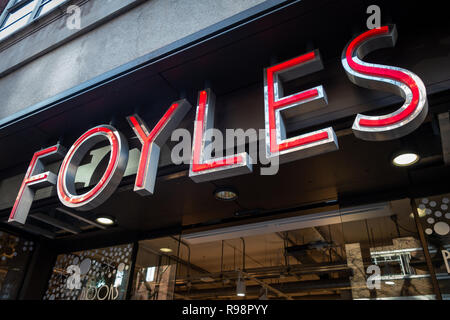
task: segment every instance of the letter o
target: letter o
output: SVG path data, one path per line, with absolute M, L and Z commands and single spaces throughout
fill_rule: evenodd
M 90 300 L 94 300 L 95 299 L 97 295 L 97 291 L 96 287 L 88 287 L 87 291 L 86 292 L 86 299 Z M 91 299 L 89 296 L 89 293 L 91 289 L 92 291 L 92 288 L 94 293 Z
M 109 289 L 107 285 L 103 285 L 98 289 L 97 294 L 98 301 L 99 300 L 104 300 L 108 297 L 109 293 Z M 100 297 L 100 293 L 103 288 L 106 288 L 106 295 L 102 297 Z
M 57 191 L 59 199 L 65 206 L 84 211 L 90 210 L 98 206 L 108 199 L 114 192 L 122 179 L 127 164 L 129 151 L 127 142 L 123 135 L 113 127 L 108 125 L 101 125 L 93 128 L 84 133 L 72 146 L 63 160 L 58 177 L 57 186 Z M 75 182 L 75 178 L 77 170 L 82 160 L 92 147 L 105 139 L 109 142 L 111 149 L 108 165 L 103 175 L 99 181 L 92 189 L 85 193 L 80 195 L 76 195 Z

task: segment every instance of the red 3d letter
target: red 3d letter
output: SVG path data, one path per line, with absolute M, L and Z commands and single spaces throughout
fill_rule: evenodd
M 294 121 L 304 113 L 327 105 L 327 101 L 325 92 L 322 86 L 320 86 L 284 97 L 283 96 L 283 90 L 282 81 L 287 81 L 324 69 L 318 51 L 314 51 L 303 55 L 268 68 L 264 71 L 265 115 L 266 141 L 266 155 L 268 159 L 275 157 L 280 157 L 280 163 L 292 161 L 339 149 L 334 131 L 331 127 L 294 137 L 290 138 L 286 137 L 286 129 L 288 121 Z
M 9 218 L 9 222 L 16 222 L 21 224 L 25 224 L 28 214 L 35 196 L 35 190 L 51 185 L 55 185 L 57 179 L 55 174 L 51 172 L 44 172 L 44 162 L 52 162 L 61 159 L 64 155 L 64 150 L 59 144 L 39 151 L 35 153 L 29 166 L 21 186 L 11 213 Z
M 60 200 L 65 206 L 74 208 L 78 210 L 86 211 L 94 208 L 106 201 L 114 192 L 119 184 L 125 171 L 128 159 L 128 144 L 125 138 L 114 127 L 107 125 L 103 125 L 92 128 L 82 135 L 73 145 L 70 149 L 62 162 L 60 171 L 58 176 L 57 187 L 58 196 Z M 106 170 L 100 180 L 92 189 L 85 193 L 80 195 L 76 194 L 75 182 L 75 178 L 78 167 L 85 156 L 96 144 L 105 140 L 109 142 L 111 149 L 109 161 Z
M 211 89 L 206 89 L 199 92 L 195 124 L 194 125 L 194 132 L 192 152 L 192 158 L 189 175 L 193 181 L 200 182 L 214 180 L 252 172 L 252 165 L 250 156 L 246 152 L 238 154 L 214 159 L 210 159 L 209 155 L 205 154 L 204 150 L 210 139 L 205 138 L 205 132 L 213 128 L 214 122 L 215 97 Z
M 184 99 L 173 103 L 156 125 L 150 133 L 146 125 L 138 115 L 133 115 L 127 118 L 129 123 L 142 144 L 141 154 L 135 184 L 134 191 L 141 195 L 149 195 L 153 194 L 154 190 L 160 154 L 160 150 L 169 137 L 171 133 L 179 124 L 191 107 L 190 103 Z
M 408 134 L 418 128 L 424 120 L 428 110 L 426 90 L 422 80 L 415 74 L 407 70 L 395 67 L 372 64 L 362 61 L 365 55 L 377 49 L 394 46 L 397 38 L 397 33 L 395 25 L 391 25 L 367 31 L 351 41 L 344 50 L 342 56 L 342 63 L 347 75 L 352 82 L 360 86 L 372 89 L 373 88 L 385 90 L 402 96 L 405 100 L 404 104 L 397 110 L 389 114 L 378 116 L 367 116 L 358 114 L 353 125 L 353 129 L 356 136 L 365 140 L 388 140 L 398 138 Z

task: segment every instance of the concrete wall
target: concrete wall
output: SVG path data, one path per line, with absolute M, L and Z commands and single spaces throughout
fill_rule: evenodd
M 48 17 L 29 26 L 16 35 L 17 39 L 7 39 L 0 43 L 0 119 L 4 118 L 104 73 L 112 69 L 169 44 L 265 1 L 262 0 L 146 0 L 87 0 L 74 2 L 80 5 L 82 30 L 68 30 L 66 26 L 68 15 L 61 10 Z

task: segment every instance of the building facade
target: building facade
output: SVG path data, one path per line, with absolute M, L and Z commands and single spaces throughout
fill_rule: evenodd
M 450 26 L 438 5 L 408 4 L 386 1 L 217 0 L 8 0 L 0 2 L 0 269 L 0 299 L 75 300 L 258 299 L 448 299 L 450 295 L 450 168 Z

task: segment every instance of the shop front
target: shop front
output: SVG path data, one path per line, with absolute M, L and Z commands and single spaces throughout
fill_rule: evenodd
M 422 25 L 411 21 L 424 9 L 417 5 L 404 13 L 400 5 L 379 1 L 384 14 L 379 28 L 367 28 L 366 6 L 358 1 L 328 2 L 326 11 L 320 1 L 291 1 L 260 12 L 252 12 L 198 33 L 161 53 L 140 58 L 57 98 L 53 103 L 1 123 L 0 145 L 9 155 L 2 158 L 0 177 L 0 299 L 87 300 L 271 300 L 341 300 L 450 299 L 450 168 L 450 132 L 449 111 L 450 91 L 449 26 L 438 20 Z
M 262 300 L 329 299 L 355 300 L 368 299 L 408 299 L 437 300 L 432 276 L 436 279 L 443 299 L 448 299 L 448 242 L 439 235 L 440 229 L 430 225 L 430 218 L 434 220 L 440 207 L 448 201 L 448 195 L 437 197 L 440 202 L 426 198 L 418 200 L 420 205 L 437 203 L 435 207 L 427 206 L 417 210 L 423 225 L 416 226 L 410 200 L 404 199 L 353 208 L 348 210 L 335 210 L 228 227 L 182 235 L 175 235 L 138 241 L 136 256 L 132 259 L 132 244 L 63 254 L 58 256 L 44 299 L 101 300 L 126 299 L 126 289 L 129 284 L 128 299 L 137 300 L 215 300 L 258 299 Z M 427 236 L 428 249 L 424 250 L 420 235 L 423 231 Z M 429 270 L 430 262 L 433 267 L 433 273 Z

